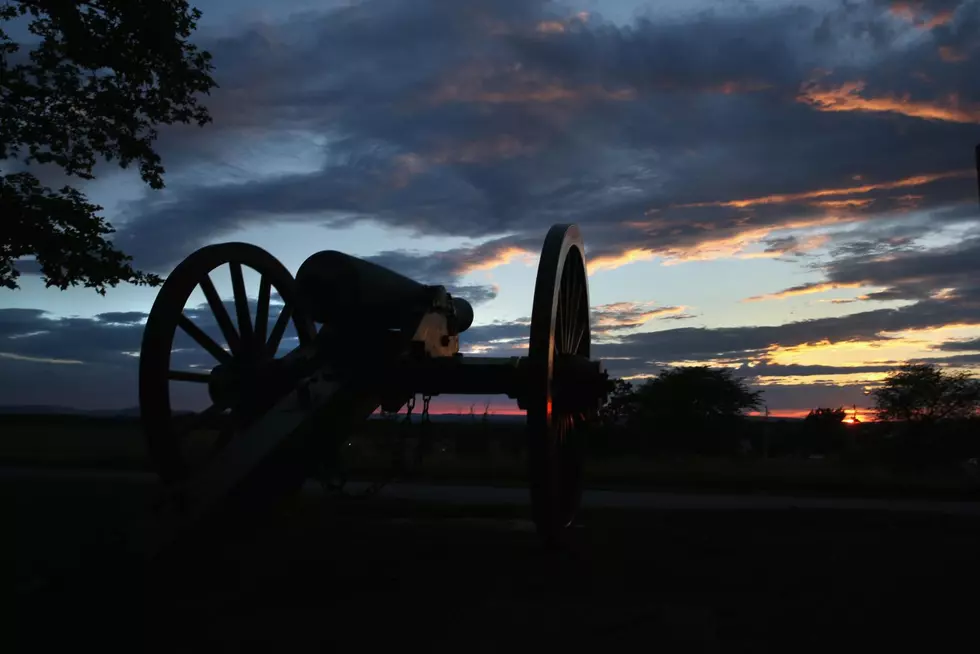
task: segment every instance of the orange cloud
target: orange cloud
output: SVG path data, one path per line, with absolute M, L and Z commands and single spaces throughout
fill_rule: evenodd
M 600 270 L 609 270 L 618 268 L 624 265 L 638 261 L 650 260 L 656 255 L 653 250 L 645 248 L 635 248 L 624 251 L 621 254 L 601 256 L 590 259 L 587 263 L 588 273 L 591 274 Z
M 873 365 L 892 365 L 897 361 L 940 358 L 948 353 L 937 350 L 939 345 L 954 338 L 975 338 L 980 335 L 980 323 L 953 323 L 941 326 L 896 332 L 882 332 L 872 339 L 858 340 L 832 343 L 824 341 L 788 347 L 772 346 L 767 349 L 766 357 L 769 363 L 784 365 L 820 365 L 846 368 Z M 868 373 L 868 381 L 874 381 L 871 376 L 879 373 Z
M 828 302 L 832 304 L 848 304 L 861 301 L 865 301 L 869 299 L 869 295 L 860 295 L 853 298 L 844 298 L 822 299 L 817 302 Z
M 621 302 L 592 307 L 592 322 L 593 328 L 599 331 L 611 331 L 639 326 L 652 319 L 665 316 L 682 314 L 687 308 L 683 306 L 663 307 L 650 306 L 649 303 Z
M 561 21 L 542 21 L 537 24 L 535 30 L 540 33 L 562 33 L 566 30 L 565 26 Z
M 760 386 L 776 386 L 787 385 L 791 386 L 817 384 L 832 386 L 846 386 L 875 383 L 884 380 L 888 374 L 884 372 L 864 372 L 860 373 L 821 373 L 810 375 L 787 375 L 759 376 L 753 382 Z
M 960 52 L 949 46 L 940 46 L 938 50 L 939 55 L 942 60 L 948 63 L 957 63 L 965 61 L 970 57 L 964 53 Z
M 773 86 L 769 83 L 758 81 L 748 81 L 744 82 L 734 81 L 729 81 L 717 86 L 707 87 L 704 91 L 719 93 L 726 95 L 755 92 L 769 89 Z
M 826 236 L 817 234 L 808 237 L 790 249 L 770 252 L 745 252 L 746 248 L 758 244 L 774 233 L 798 229 L 805 229 L 820 226 L 845 223 L 857 220 L 853 217 L 833 215 L 810 219 L 793 221 L 771 226 L 749 229 L 725 236 L 716 236 L 702 240 L 690 246 L 665 248 L 651 253 L 662 255 L 665 259 L 662 265 L 671 265 L 696 261 L 706 261 L 732 257 L 744 259 L 771 258 L 783 256 L 789 252 L 804 252 L 817 248 L 826 242 Z
M 530 262 L 537 258 L 537 253 L 533 253 L 525 249 L 509 246 L 493 252 L 490 256 L 479 261 L 465 262 L 458 267 L 455 272 L 460 275 L 464 275 L 474 272 L 495 268 L 499 266 L 508 264 L 519 258 L 525 258 Z
M 752 302 L 784 299 L 804 295 L 825 292 L 830 290 L 834 290 L 848 288 L 860 288 L 865 284 L 853 283 L 838 283 L 824 282 L 820 283 L 805 284 L 793 287 L 777 292 L 749 297 L 743 300 L 745 302 Z
M 421 173 L 428 167 L 427 163 L 420 155 L 413 153 L 399 155 L 394 158 L 394 170 L 392 174 L 391 183 L 394 188 L 404 188 L 412 178 Z
M 954 14 L 952 10 L 942 10 L 931 15 L 927 14 L 921 2 L 912 2 L 898 1 L 891 4 L 890 11 L 892 14 L 909 22 L 914 23 L 916 27 L 928 31 L 940 26 L 948 24 L 952 21 Z
M 936 27 L 946 25 L 952 21 L 954 14 L 952 10 L 944 10 L 932 16 L 929 20 L 922 24 L 922 28 L 926 30 L 931 30 Z
M 777 194 L 753 198 L 733 200 L 692 203 L 672 206 L 679 208 L 712 207 L 723 207 L 744 208 L 761 205 L 780 204 L 796 202 L 831 196 L 864 194 L 879 190 L 889 190 L 919 186 L 945 179 L 972 177 L 976 174 L 974 170 L 964 170 L 933 174 L 925 174 L 888 182 L 873 183 L 856 186 L 814 190 L 788 194 Z
M 950 288 L 945 288 L 939 289 L 930 294 L 930 298 L 936 300 L 943 300 L 956 299 L 958 296 L 956 292 L 956 288 L 948 287 Z
M 849 198 L 851 199 L 825 200 L 813 202 L 810 205 L 830 209 L 839 209 L 851 207 L 860 208 L 868 206 L 874 202 L 874 199 L 868 198 L 861 199 L 857 198 Z
M 906 2 L 895 2 L 889 9 L 890 12 L 896 16 L 902 18 L 911 22 L 915 20 L 917 15 L 911 4 Z
M 908 94 L 901 97 L 887 96 L 872 98 L 863 97 L 860 93 L 867 85 L 862 81 L 847 82 L 836 88 L 821 88 L 814 82 L 808 82 L 803 85 L 797 98 L 799 102 L 813 106 L 817 111 L 832 112 L 857 111 L 895 113 L 909 117 L 967 124 L 980 123 L 980 106 L 960 106 L 958 95 L 954 93 L 949 95 L 944 102 L 928 102 L 911 100 Z

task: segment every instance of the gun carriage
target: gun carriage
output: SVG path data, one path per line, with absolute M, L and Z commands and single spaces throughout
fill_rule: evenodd
M 583 242 L 576 225 L 554 225 L 545 238 L 536 276 L 527 355 L 499 358 L 468 356 L 459 353 L 459 338 L 474 322 L 473 306 L 439 286 L 420 283 L 374 263 L 334 251 L 319 251 L 305 260 L 294 278 L 283 264 L 261 248 L 243 243 L 221 243 L 201 248 L 182 261 L 165 280 L 148 317 L 139 355 L 139 392 L 142 425 L 153 466 L 182 508 L 183 519 L 204 517 L 232 503 L 247 508 L 298 489 L 324 459 L 329 459 L 346 432 L 380 408 L 395 412 L 419 394 L 507 394 L 526 412 L 529 485 L 533 519 L 543 538 L 552 542 L 572 523 L 582 494 L 583 435 L 587 424 L 605 398 L 609 383 L 601 362 L 591 359 L 589 296 Z M 182 384 L 205 386 L 211 406 L 190 416 L 173 410 Z M 200 288 L 217 328 L 209 335 L 184 310 Z M 214 359 L 210 366 L 180 369 L 175 361 L 192 341 Z M 226 307 L 210 276 L 227 266 L 234 298 Z M 257 302 L 246 297 L 243 267 L 259 276 Z M 296 346 L 286 352 L 283 338 L 295 333 Z M 282 304 L 272 304 L 274 290 Z

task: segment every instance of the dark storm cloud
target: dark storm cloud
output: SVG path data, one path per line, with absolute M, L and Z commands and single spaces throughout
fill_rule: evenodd
M 623 356 L 655 361 L 706 360 L 724 357 L 759 355 L 772 346 L 788 347 L 825 341 L 832 343 L 863 340 L 881 340 L 890 332 L 943 326 L 955 320 L 980 324 L 980 298 L 974 297 L 955 303 L 939 300 L 924 300 L 902 308 L 873 310 L 840 317 L 815 319 L 770 326 L 722 328 L 684 328 L 627 335 L 620 342 L 601 345 L 602 356 Z
M 980 351 L 980 338 L 975 339 L 950 341 L 940 344 L 937 349 L 945 351 Z
M 924 300 L 944 290 L 948 319 L 951 322 L 973 313 L 980 298 L 980 237 L 972 237 L 945 247 L 904 251 L 894 250 L 887 256 L 846 256 L 831 261 L 823 267 L 828 281 L 802 285 L 782 292 L 788 294 L 823 284 L 876 286 L 885 287 L 880 291 L 869 293 L 867 297 L 874 300 Z
M 461 349 L 467 349 L 473 346 L 485 346 L 502 341 L 519 341 L 526 342 L 529 337 L 530 318 L 526 318 L 516 321 L 497 322 L 472 327 L 460 336 Z
M 693 316 L 684 312 L 684 307 L 665 306 L 628 302 L 622 302 L 591 307 L 591 334 L 594 341 L 606 338 L 616 338 L 617 333 L 627 330 L 639 328 L 652 321 L 689 319 Z M 461 345 L 465 348 L 476 346 L 481 348 L 498 346 L 510 349 L 517 342 L 526 344 L 529 338 L 530 316 L 513 321 L 500 321 L 472 327 L 461 336 Z
M 977 220 L 972 145 L 980 140 L 976 71 L 980 62 L 980 2 L 846 2 L 827 8 L 756 9 L 736 15 L 706 12 L 685 20 L 638 19 L 628 26 L 572 18 L 551 3 L 516 1 L 372 0 L 334 11 L 311 13 L 280 24 L 255 24 L 245 33 L 201 44 L 214 53 L 219 88 L 208 101 L 216 121 L 205 129 L 165 129 L 159 144 L 169 171 L 188 174 L 109 220 L 121 229 L 116 242 L 145 269 L 164 270 L 198 246 L 244 226 L 287 220 L 344 227 L 365 220 L 430 234 L 492 239 L 484 244 L 435 253 L 382 251 L 373 260 L 426 283 L 440 283 L 474 301 L 494 293 L 486 287 L 460 288 L 465 273 L 538 251 L 548 225 L 575 221 L 583 227 L 590 261 L 612 260 L 631 248 L 682 258 L 704 243 L 751 240 L 773 255 L 806 251 L 806 235 L 768 232 L 824 224 L 859 225 L 847 234 L 832 234 L 825 270 L 829 282 L 880 284 L 876 299 L 914 299 L 913 306 L 775 326 L 708 329 L 683 328 L 631 335 L 595 347 L 628 374 L 641 374 L 669 361 L 727 359 L 738 365 L 773 345 L 874 338 L 887 331 L 980 320 L 975 240 L 928 251 L 917 241 L 943 227 Z M 8 354 L 124 366 L 126 348 L 138 349 L 139 320 L 133 315 L 63 323 L 26 310 L 0 315 L 0 337 Z M 304 139 L 323 161 L 313 170 L 229 183 L 194 172 L 200 162 L 232 167 L 248 147 L 290 137 Z M 475 326 L 463 338 L 471 346 L 527 337 L 527 323 Z M 956 288 L 956 294 L 941 300 L 928 297 L 941 288 Z
M 904 209 L 899 195 L 915 192 L 921 210 L 941 209 L 975 192 L 968 177 L 942 178 L 896 190 L 886 185 L 921 174 L 968 170 L 976 125 L 904 115 L 901 110 L 824 111 L 797 98 L 818 67 L 837 69 L 816 79 L 814 89 L 831 91 L 845 82 L 863 81 L 863 96 L 888 95 L 934 105 L 956 90 L 964 106 L 978 97 L 967 66 L 943 61 L 932 36 L 898 47 L 891 36 L 866 37 L 867 25 L 846 29 L 849 22 L 885 21 L 898 36 L 919 28 L 891 17 L 884 7 L 836 11 L 830 43 L 810 38 L 827 16 L 811 8 L 759 10 L 735 17 L 705 13 L 683 23 L 639 19 L 628 27 L 571 19 L 547 3 L 505 2 L 370 2 L 277 25 L 257 25 L 248 34 L 206 44 L 215 53 L 221 90 L 215 93 L 216 123 L 205 130 L 303 130 L 323 137 L 325 162 L 319 170 L 233 185 L 183 186 L 133 208 L 118 242 L 147 268 L 166 267 L 201 242 L 248 224 L 287 219 L 345 226 L 366 219 L 428 233 L 484 237 L 511 232 L 513 242 L 539 237 L 550 223 L 569 220 L 584 225 L 594 254 L 614 256 L 629 246 L 662 251 L 692 247 L 705 240 L 818 219 L 835 209 L 819 201 L 855 196 L 874 202 L 845 210 L 865 220 Z M 965 3 L 949 23 L 931 30 L 948 38 L 968 32 L 974 3 Z M 732 206 L 733 200 L 805 193 L 836 188 L 841 194 Z M 199 138 L 173 139 L 169 146 L 193 159 Z M 545 20 L 564 24 L 563 31 L 534 29 Z M 844 42 L 859 55 L 838 61 Z M 864 52 L 868 37 L 876 44 L 873 56 Z
M 72 361 L 87 364 L 135 365 L 141 345 L 146 314 L 141 312 L 108 312 L 89 318 L 52 316 L 45 311 L 33 309 L 0 309 L 0 357 L 54 361 Z M 174 342 L 172 365 L 175 369 L 198 366 L 212 367 L 215 362 L 202 348 L 178 329 Z M 226 342 L 209 306 L 202 306 L 184 308 L 184 315 L 221 346 Z M 272 301 L 269 310 L 268 335 L 279 315 L 282 305 Z M 281 348 L 295 347 L 296 341 L 295 331 L 288 327 Z M 237 325 L 233 301 L 223 303 L 233 322 Z M 256 302 L 253 298 L 249 303 L 252 320 L 254 321 Z
M 473 306 L 488 302 L 497 296 L 497 288 L 483 285 L 448 285 L 447 290 L 453 297 L 457 297 L 465 299 Z

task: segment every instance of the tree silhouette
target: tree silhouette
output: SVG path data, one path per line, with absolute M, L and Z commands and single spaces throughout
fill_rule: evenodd
M 745 411 L 757 409 L 762 405 L 761 392 L 749 390 L 744 379 L 734 377 L 732 370 L 726 368 L 714 369 L 707 366 L 689 366 L 664 370 L 656 377 L 646 381 L 637 389 L 635 395 L 636 410 L 640 420 L 665 421 L 673 424 L 690 423 L 704 423 L 719 419 L 741 417 Z
M 599 419 L 602 424 L 613 425 L 627 422 L 634 411 L 635 405 L 634 389 L 631 383 L 622 379 L 614 379 L 611 384 L 612 388 L 605 403 L 599 408 Z
M 841 406 L 835 409 L 825 408 L 820 408 L 812 409 L 805 418 L 805 422 L 812 425 L 822 427 L 836 427 L 841 425 L 847 416 L 846 410 Z
M 206 108 L 198 104 L 196 94 L 209 92 L 216 84 L 209 74 L 211 55 L 186 42 L 201 14 L 182 0 L 93 0 L 89 1 L 9 0 L 0 5 L 0 27 L 17 18 L 28 22 L 29 32 L 41 40 L 26 56 L 18 56 L 21 48 L 0 28 L 0 162 L 55 165 L 68 175 L 91 180 L 96 159 L 115 160 L 122 169 L 136 163 L 143 181 L 155 190 L 163 187 L 164 168 L 153 146 L 159 125 L 195 122 L 202 126 L 211 120 Z M 0 287 L 18 288 L 16 260 L 33 255 L 47 287 L 65 288 L 81 284 L 104 295 L 106 287 L 122 282 L 156 285 L 161 279 L 131 268 L 131 258 L 115 248 L 105 237 L 115 231 L 98 212 L 103 208 L 88 202 L 82 193 L 67 185 L 56 191 L 43 185 L 33 173 L 24 171 L 0 174 Z
M 913 422 L 926 422 L 975 416 L 980 410 L 980 382 L 967 373 L 960 371 L 946 371 L 931 363 L 906 363 L 888 375 L 882 385 L 871 392 L 875 402 L 876 415 L 879 420 L 895 420 Z
M 843 423 L 848 414 L 843 407 L 834 408 L 822 407 L 810 410 L 804 421 L 804 435 L 805 447 L 812 452 L 826 454 L 832 451 L 841 449 L 845 442 L 846 431 L 847 427 Z
M 633 394 L 630 422 L 632 427 L 646 433 L 647 446 L 654 449 L 715 455 L 737 451 L 744 436 L 743 422 L 744 412 L 761 406 L 761 392 L 749 390 L 743 379 L 735 377 L 731 369 L 713 369 L 707 366 L 692 366 L 664 370 L 656 377 L 645 381 Z

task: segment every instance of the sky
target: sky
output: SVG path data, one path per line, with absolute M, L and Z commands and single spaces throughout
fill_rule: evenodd
M 441 284 L 475 303 L 475 325 L 461 337 L 463 353 L 516 357 L 525 352 L 538 253 L 553 223 L 578 223 L 586 245 L 594 351 L 613 375 L 637 381 L 675 365 L 727 366 L 760 391 L 772 414 L 797 415 L 817 406 L 868 406 L 867 392 L 901 361 L 922 360 L 980 372 L 980 213 L 974 150 L 980 136 L 980 0 L 635 1 L 441 0 L 197 0 L 203 15 L 193 41 L 213 54 L 217 87 L 206 100 L 213 124 L 162 128 L 156 146 L 166 168 L 166 189 L 150 190 L 133 171 L 102 164 L 92 181 L 73 180 L 117 230 L 114 240 L 141 269 L 167 275 L 186 255 L 207 244 L 236 241 L 258 244 L 294 271 L 317 250 L 336 249 L 380 263 L 425 283 Z M 90 289 L 48 290 L 26 262 L 19 291 L 0 290 L 0 404 L 45 404 L 105 409 L 137 405 L 136 374 L 142 327 L 157 290 L 121 284 L 102 297 Z M 435 410 L 514 411 L 507 398 L 441 396 Z M 198 292 L 186 311 L 206 321 Z M 51 186 L 65 179 L 45 168 L 37 174 Z M 230 298 L 231 282 L 214 275 L 219 293 Z M 246 277 L 254 297 L 258 277 Z

